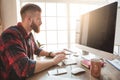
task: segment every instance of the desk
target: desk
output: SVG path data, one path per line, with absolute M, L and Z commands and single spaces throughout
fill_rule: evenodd
M 64 77 L 77 79 L 84 80 L 120 80 L 120 71 L 119 71 L 110 64 L 107 62 L 106 63 L 104 67 L 102 67 L 101 74 L 101 78 L 100 79 L 96 79 L 90 75 L 90 70 L 79 64 L 77 66 L 79 66 L 85 69 L 87 71 L 85 73 L 81 73 L 76 75 L 71 74 L 71 67 L 73 67 L 77 65 L 73 65 L 63 66 L 64 67 L 67 69 L 67 74 L 58 75 Z M 39 73 L 35 74 L 26 80 L 49 80 L 49 76 L 48 71 L 56 68 L 57 67 L 59 66 L 55 66 L 53 67 L 52 67 Z M 119 57 L 110 53 L 105 52 L 93 49 L 86 49 L 88 50 L 95 54 L 96 55 L 100 57 L 102 57 L 106 59 L 110 59 L 111 60 L 115 58 L 119 58 Z M 79 46 L 78 45 L 79 48 L 84 50 L 86 48 Z

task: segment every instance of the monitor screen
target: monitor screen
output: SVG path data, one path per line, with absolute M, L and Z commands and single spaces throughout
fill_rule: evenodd
M 79 22 L 79 26 L 77 26 L 76 35 L 76 40 L 77 44 L 83 45 L 97 49 L 108 52 L 113 53 L 114 46 L 115 32 L 116 22 L 117 6 L 117 2 L 113 2 L 115 3 L 111 3 L 99 8 L 86 13 L 82 15 L 81 16 Z

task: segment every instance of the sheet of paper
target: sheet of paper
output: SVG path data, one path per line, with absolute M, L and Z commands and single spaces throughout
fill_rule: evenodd
M 120 60 L 116 59 L 112 60 L 106 60 L 117 69 L 120 71 Z
M 58 75 L 67 73 L 67 70 L 64 68 L 58 68 L 56 69 L 55 69 L 48 71 L 48 74 L 51 75 Z

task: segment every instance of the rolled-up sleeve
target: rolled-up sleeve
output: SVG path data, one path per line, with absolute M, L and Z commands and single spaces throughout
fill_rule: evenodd
M 21 77 L 31 77 L 29 76 L 33 75 L 35 67 L 36 61 L 29 59 L 25 57 L 26 58 L 19 59 L 21 60 L 15 61 L 17 62 L 12 65 L 14 70 L 15 70 L 18 76 Z

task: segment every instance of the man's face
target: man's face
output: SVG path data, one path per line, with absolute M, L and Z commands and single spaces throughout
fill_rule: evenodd
M 31 28 L 37 33 L 41 32 L 40 31 L 40 26 L 39 26 L 33 21 L 32 20 Z
M 37 33 L 41 32 L 40 31 L 40 25 L 42 24 L 41 19 L 41 13 L 40 12 L 36 12 L 31 24 L 31 28 Z

